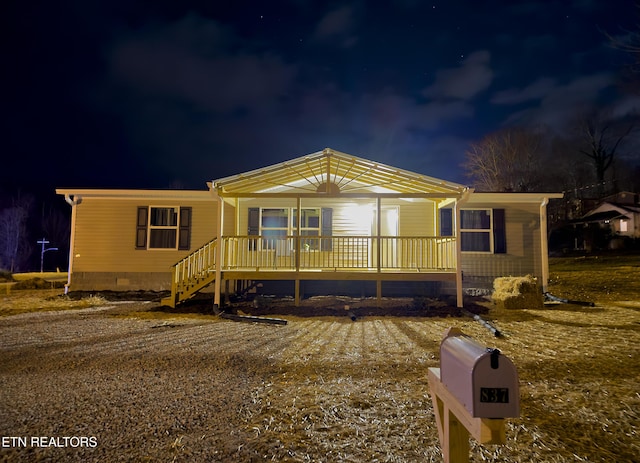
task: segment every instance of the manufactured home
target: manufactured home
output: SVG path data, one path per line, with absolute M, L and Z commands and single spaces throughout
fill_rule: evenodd
M 167 290 L 172 295 L 163 302 L 173 307 L 206 288 L 213 291 L 214 304 L 222 304 L 225 295 L 259 284 L 286 283 L 297 305 L 303 297 L 319 289 L 334 293 L 355 287 L 364 295 L 370 292 L 378 298 L 404 291 L 408 297 L 428 288 L 453 295 L 461 307 L 464 288 L 490 287 L 495 277 L 534 274 L 545 287 L 548 279 L 546 210 L 547 200 L 563 196 L 557 193 L 477 193 L 468 187 L 326 148 L 321 151 L 287 161 L 208 182 L 202 191 L 168 190 L 134 190 L 58 189 L 72 208 L 72 218 L 68 290 Z

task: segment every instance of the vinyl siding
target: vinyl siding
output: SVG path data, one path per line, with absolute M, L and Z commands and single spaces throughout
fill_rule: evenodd
M 376 201 L 368 199 L 352 199 L 327 198 L 320 200 L 310 199 L 302 200 L 301 208 L 333 208 L 333 236 L 371 236 L 375 218 Z M 399 207 L 398 236 L 431 236 L 436 235 L 436 226 L 434 218 L 434 203 L 426 200 L 417 200 L 413 202 L 387 200 L 382 202 L 382 208 L 395 206 Z M 248 207 L 296 208 L 296 200 L 276 199 L 262 199 L 243 200 L 240 205 L 239 226 L 238 235 L 246 235 L 248 228 Z
M 143 199 L 135 200 L 86 198 L 77 207 L 76 215 L 73 272 L 170 272 L 170 267 L 177 261 L 215 236 L 216 211 L 217 204 L 213 201 L 199 201 Z M 148 205 L 174 207 L 186 206 L 192 207 L 191 250 L 135 250 L 137 207 Z
M 531 274 L 538 277 L 542 276 L 541 259 L 541 247 L 539 205 L 535 204 L 511 204 L 477 203 L 466 203 L 463 209 L 467 208 L 480 209 L 485 208 L 490 209 L 499 208 L 505 210 L 506 239 L 506 254 L 497 254 L 466 252 L 462 252 L 462 267 L 464 278 L 467 282 L 475 280 L 493 281 L 494 278 L 502 276 L 517 276 Z
M 415 200 L 411 202 L 397 201 L 401 205 L 399 213 L 399 236 L 411 237 L 420 236 L 435 236 L 439 234 L 436 231 L 435 211 L 436 207 L 434 201 L 424 200 Z

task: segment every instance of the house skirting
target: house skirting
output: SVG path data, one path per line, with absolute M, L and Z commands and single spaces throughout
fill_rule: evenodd
M 140 290 L 151 291 L 171 291 L 171 271 L 165 272 L 72 272 L 70 291 L 136 291 Z

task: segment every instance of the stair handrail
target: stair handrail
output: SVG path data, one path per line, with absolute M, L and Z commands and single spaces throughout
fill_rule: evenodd
M 191 282 L 208 276 L 215 268 L 216 263 L 215 258 L 215 249 L 217 245 L 217 238 L 215 238 L 189 254 L 173 265 L 173 281 L 176 286 L 180 287 Z

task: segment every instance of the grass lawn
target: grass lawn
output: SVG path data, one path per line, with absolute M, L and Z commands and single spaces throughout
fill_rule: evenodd
M 600 302 L 629 300 L 634 301 L 640 301 L 640 254 L 632 255 L 610 255 L 552 258 L 549 262 L 550 272 L 549 291 L 556 296 L 571 300 Z

